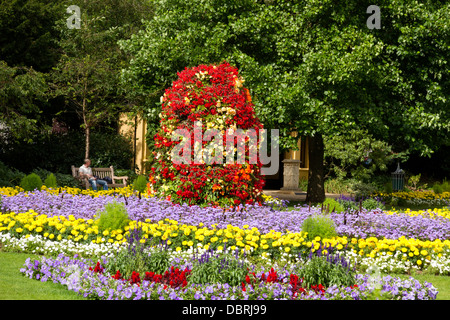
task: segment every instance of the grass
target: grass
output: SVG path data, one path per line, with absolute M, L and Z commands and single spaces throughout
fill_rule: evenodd
M 48 281 L 43 283 L 35 279 L 30 279 L 26 277 L 19 271 L 27 258 L 37 259 L 41 256 L 22 253 L 2 252 L 0 250 L 0 300 L 84 300 L 84 297 L 80 296 L 76 293 L 68 290 L 66 286 Z

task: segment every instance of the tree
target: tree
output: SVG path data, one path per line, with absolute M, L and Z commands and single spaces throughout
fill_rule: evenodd
M 368 1 L 348 2 L 337 6 L 332 0 L 320 1 L 309 0 L 297 1 L 259 1 L 253 0 L 220 2 L 213 0 L 159 0 L 157 4 L 155 18 L 147 22 L 144 29 L 129 40 L 121 42 L 121 46 L 134 56 L 129 68 L 123 72 L 123 79 L 128 83 L 132 83 L 136 91 L 156 97 L 174 80 L 178 71 L 200 64 L 215 63 L 225 60 L 238 67 L 253 97 L 257 115 L 267 128 L 280 128 L 281 149 L 295 148 L 296 142 L 290 133 L 295 131 L 310 138 L 310 171 L 306 201 L 324 201 L 323 177 L 324 136 L 331 136 L 355 129 L 365 129 L 378 140 L 389 142 L 397 151 L 419 151 L 424 155 L 429 155 L 441 145 L 449 143 L 450 119 L 447 104 L 449 92 L 448 37 L 450 6 L 446 1 L 427 1 L 423 3 L 400 0 L 379 0 L 382 16 L 382 29 L 370 29 L 366 26 Z M 150 105 L 148 114 L 151 121 L 160 110 Z
M 127 55 L 118 48 L 117 41 L 128 37 L 139 25 L 138 18 L 142 18 L 142 15 L 149 12 L 150 5 L 145 1 L 141 3 L 135 0 L 121 1 L 114 0 L 104 1 L 85 1 L 81 0 L 73 2 L 80 7 L 81 15 L 81 29 L 68 29 L 65 20 L 60 22 L 61 39 L 59 43 L 63 53 L 57 65 L 50 75 L 54 97 L 61 96 L 65 97 L 68 108 L 75 110 L 82 122 L 82 126 L 85 132 L 85 158 L 89 158 L 90 150 L 90 136 L 91 130 L 107 119 L 112 122 L 116 121 L 119 111 L 123 111 L 133 98 L 128 93 L 126 87 L 120 84 L 120 71 L 128 61 Z
M 10 1 L 0 1 L 0 59 L 5 61 L 11 66 L 32 67 L 36 70 L 42 72 L 46 72 L 50 71 L 57 61 L 59 56 L 57 42 L 59 34 L 55 28 L 56 21 L 64 16 L 65 10 L 63 2 L 50 0 L 10 0 Z
M 38 103 L 45 100 L 45 93 L 47 85 L 43 74 L 31 68 L 23 67 L 10 67 L 4 61 L 0 61 L 0 132 L 3 136 L 3 140 L 2 145 L 7 140 L 22 140 L 30 142 L 33 138 L 33 134 L 43 129 L 48 129 L 39 122 L 40 110 Z

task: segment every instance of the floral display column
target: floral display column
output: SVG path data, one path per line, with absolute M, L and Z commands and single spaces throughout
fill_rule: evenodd
M 259 149 L 259 130 L 264 128 L 255 114 L 249 90 L 243 87 L 244 80 L 239 74 L 237 68 L 226 62 L 216 65 L 201 65 L 178 72 L 178 78 L 161 98 L 162 106 L 160 129 L 155 136 L 154 164 L 150 174 L 149 192 L 159 197 L 167 199 L 173 203 L 205 206 L 209 205 L 226 207 L 247 204 L 260 203 L 264 180 L 260 173 L 262 165 L 259 158 L 259 152 L 251 154 L 250 149 Z M 234 152 L 245 151 L 244 161 L 230 162 L 228 157 L 227 139 L 235 146 Z M 256 141 L 247 136 L 242 137 L 244 143 L 238 144 L 238 138 L 231 136 L 240 130 L 255 133 Z M 213 130 L 221 136 L 206 138 L 205 133 Z M 214 149 L 208 157 L 203 151 L 212 145 Z M 184 132 L 180 139 L 174 139 L 174 133 Z M 174 161 L 174 150 L 177 159 L 178 163 Z M 206 158 L 218 160 L 212 162 Z

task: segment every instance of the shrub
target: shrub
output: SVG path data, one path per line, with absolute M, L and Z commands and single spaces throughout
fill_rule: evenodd
M 15 169 L 11 168 L 7 166 L 2 162 L 0 160 L 0 187 L 13 187 L 19 185 L 25 174 Z
M 442 184 L 441 185 L 444 193 L 445 192 L 450 192 L 450 184 L 445 178 Z
M 377 209 L 382 209 L 382 211 L 385 207 L 384 204 L 379 201 L 378 200 L 373 198 L 368 198 L 370 199 L 367 199 L 362 202 L 362 205 L 365 209 L 369 211 Z
M 355 193 L 355 200 L 358 201 L 363 198 L 366 198 L 371 196 L 369 195 L 376 193 L 376 188 L 372 185 L 368 183 L 358 182 L 357 182 L 352 185 L 352 188 Z
M 146 176 L 140 175 L 133 181 L 133 189 L 142 193 L 146 192 L 147 188 L 147 184 L 148 182 Z
M 57 186 L 56 177 L 51 172 L 46 178 L 44 182 L 44 185 L 48 188 L 53 188 L 53 189 L 57 188 Z
M 33 191 L 36 189 L 40 190 L 43 184 L 41 179 L 37 174 L 33 173 L 31 173 L 23 178 L 20 185 L 26 192 Z
M 324 202 L 323 203 L 324 211 L 329 205 L 329 208 L 330 212 L 334 212 L 339 213 L 343 212 L 345 209 L 343 205 L 341 204 L 336 200 L 332 198 L 326 198 Z
M 77 180 L 70 174 L 56 173 L 57 186 L 60 187 L 79 187 L 79 181 Z
M 305 219 L 302 225 L 302 231 L 307 233 L 307 239 L 312 240 L 318 236 L 322 238 L 329 238 L 337 236 L 336 227 L 334 221 L 330 218 L 326 216 L 318 215 L 314 215 Z
M 443 188 L 441 184 L 437 183 L 436 182 L 433 186 L 433 190 L 435 194 L 441 194 L 443 192 Z
M 384 184 L 384 191 L 387 193 L 393 193 L 393 189 L 392 182 L 388 182 Z
M 103 231 L 108 230 L 113 230 L 122 229 L 129 224 L 130 220 L 126 209 L 124 204 L 113 201 L 114 202 L 107 203 L 104 208 L 104 211 L 100 213 L 100 215 L 97 220 L 99 230 Z
M 337 255 L 328 255 L 326 256 L 314 256 L 297 271 L 297 275 L 304 278 L 304 281 L 307 286 L 322 284 L 325 288 L 333 285 L 340 286 L 353 286 L 356 282 L 354 272 L 346 261 Z

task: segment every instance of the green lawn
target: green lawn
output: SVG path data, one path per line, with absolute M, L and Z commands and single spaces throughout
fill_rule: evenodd
M 85 299 L 73 291 L 69 291 L 65 286 L 50 281 L 43 283 L 35 279 L 26 278 L 19 270 L 22 268 L 25 261 L 28 257 L 32 258 L 39 259 L 39 256 L 22 253 L 0 252 L 0 300 L 74 300 Z

